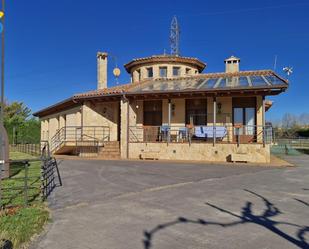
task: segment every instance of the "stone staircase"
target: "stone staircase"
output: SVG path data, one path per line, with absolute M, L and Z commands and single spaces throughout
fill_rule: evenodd
M 120 159 L 120 145 L 119 141 L 108 141 L 110 142 L 105 142 L 103 146 L 99 148 L 98 158 L 105 159 Z

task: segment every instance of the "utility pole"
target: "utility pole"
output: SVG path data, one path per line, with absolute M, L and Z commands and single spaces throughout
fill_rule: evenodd
M 5 8 L 5 0 L 2 0 L 2 11 L 3 15 L 1 19 L 2 27 L 1 42 L 2 40 L 1 47 L 1 105 L 0 120 L 0 124 L 3 125 L 4 113 L 4 71 L 5 47 Z
M 4 130 L 4 63 L 5 37 L 5 27 L 4 23 L 5 17 L 5 0 L 2 0 L 2 7 L 0 24 L 2 27 L 1 42 L 2 40 L 1 47 L 1 100 L 0 121 L 0 209 L 1 207 L 1 199 L 2 195 L 1 190 L 1 186 L 2 172 L 4 168 L 5 159 L 5 155 L 4 146 L 5 146 L 4 141 L 4 135 L 6 134 L 3 134 Z

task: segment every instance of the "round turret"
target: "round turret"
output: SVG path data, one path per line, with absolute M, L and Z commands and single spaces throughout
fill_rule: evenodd
M 131 76 L 132 82 L 136 82 L 147 79 L 164 78 L 181 77 L 179 76 L 193 75 L 198 74 L 202 72 L 207 65 L 196 58 L 176 56 L 174 55 L 155 55 L 150 57 L 142 58 L 135 59 L 128 63 L 123 66 Z

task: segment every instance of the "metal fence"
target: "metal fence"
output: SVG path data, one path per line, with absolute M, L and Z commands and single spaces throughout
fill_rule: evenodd
M 57 162 L 55 158 L 46 158 L 42 157 L 41 159 L 23 160 L 18 160 L 10 161 L 10 166 L 9 173 L 2 170 L 0 176 L 1 178 L 6 173 L 10 174 L 8 178 L 2 179 L 0 187 L 0 208 L 19 206 L 27 206 L 46 200 L 56 186 L 61 186 L 62 184 Z
M 288 139 L 284 138 L 278 138 L 275 140 L 276 144 L 281 145 L 286 145 L 293 148 L 298 149 L 309 149 L 309 138 L 292 138 Z
M 282 155 L 289 155 L 293 156 L 294 155 L 309 154 L 309 138 L 276 138 L 272 147 L 271 148 L 271 153 L 279 156 Z
M 21 160 L 10 161 L 10 168 L 9 173 L 4 171 L 0 172 L 3 174 L 7 173 L 9 177 L 2 180 L 0 189 L 1 195 L 1 200 L 0 207 L 19 206 L 26 206 L 30 203 L 38 202 L 40 198 L 41 189 L 40 182 L 41 178 L 40 171 L 40 161 L 38 160 L 35 161 Z
M 41 144 L 18 144 L 12 145 L 11 143 L 10 147 L 10 151 L 15 152 L 20 152 L 34 156 L 40 156 L 41 154 Z

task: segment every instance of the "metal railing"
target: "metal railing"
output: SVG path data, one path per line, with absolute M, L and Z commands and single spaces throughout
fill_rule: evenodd
M 206 142 L 204 143 L 214 143 L 214 136 L 217 143 L 228 143 L 247 144 L 254 143 L 269 144 L 273 142 L 273 131 L 271 126 L 259 126 L 255 125 L 249 126 L 238 126 L 227 124 L 223 125 L 219 124 L 215 126 L 211 125 L 205 126 L 196 126 L 192 127 L 188 126 L 178 126 L 173 125 L 169 127 L 165 125 L 161 126 L 129 126 L 129 142 L 132 143 L 142 142 L 185 143 Z
M 94 142 L 92 143 L 97 144 L 102 143 L 110 140 L 110 128 L 106 126 L 67 126 L 58 130 L 55 135 L 51 138 L 50 147 L 51 151 L 53 152 L 57 150 L 66 142 L 75 142 L 77 147 L 78 146 L 82 146 L 82 142 L 85 146 L 86 145 L 90 142 Z

